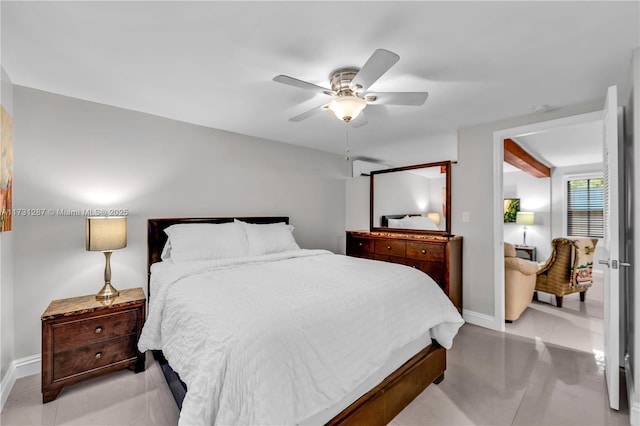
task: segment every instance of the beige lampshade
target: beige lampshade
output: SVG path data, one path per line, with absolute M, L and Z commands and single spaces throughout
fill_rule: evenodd
M 517 224 L 526 225 L 533 225 L 534 223 L 535 216 L 533 212 L 519 212 L 517 213 L 516 222 Z
M 91 251 L 110 251 L 126 247 L 127 243 L 126 217 L 89 217 L 85 219 L 86 231 L 86 250 Z
M 437 225 L 441 224 L 440 223 L 440 214 L 436 212 L 431 212 L 433 213 L 428 213 L 427 216 L 430 219 Z

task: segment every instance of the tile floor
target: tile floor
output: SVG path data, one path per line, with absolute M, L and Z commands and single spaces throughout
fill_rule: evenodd
M 628 409 L 617 412 L 608 409 L 601 353 L 603 347 L 601 290 L 595 288 L 588 292 L 586 303 L 580 303 L 577 295 L 567 296 L 562 309 L 543 303 L 533 303 L 516 322 L 507 325 L 507 333 L 501 333 L 468 324 L 464 325 L 455 340 L 453 349 L 448 352 L 448 367 L 443 383 L 429 387 L 392 421 L 391 426 L 410 425 L 629 425 Z M 0 416 L 0 425 L 177 425 L 178 412 L 158 365 L 149 358 L 146 373 L 136 375 L 126 370 L 65 388 L 55 401 L 42 405 L 39 374 L 23 378 L 17 381 Z

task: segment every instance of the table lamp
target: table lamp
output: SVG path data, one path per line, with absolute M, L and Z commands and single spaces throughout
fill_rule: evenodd
M 101 251 L 104 253 L 106 262 L 105 266 L 104 277 L 105 282 L 103 287 L 96 295 L 96 299 L 100 301 L 108 300 L 117 297 L 119 293 L 111 284 L 111 275 L 110 258 L 113 251 L 114 250 L 126 247 L 127 243 L 126 221 L 126 217 L 89 217 L 85 219 L 86 239 L 86 251 Z
M 523 232 L 523 246 L 526 246 L 526 235 L 527 225 L 533 225 L 535 217 L 533 212 L 518 212 L 516 218 L 516 223 L 519 224 L 524 225 Z

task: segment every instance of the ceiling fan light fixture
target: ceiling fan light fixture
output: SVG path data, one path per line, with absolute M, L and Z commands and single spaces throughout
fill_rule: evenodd
M 356 96 L 339 96 L 331 101 L 328 105 L 329 109 L 335 114 L 337 118 L 343 121 L 349 122 L 355 119 L 366 106 L 367 104 L 365 100 Z

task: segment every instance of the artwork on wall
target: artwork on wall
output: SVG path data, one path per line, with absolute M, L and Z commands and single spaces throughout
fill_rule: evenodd
M 12 118 L 4 108 L 0 105 L 0 150 L 1 154 L 0 161 L 0 231 L 10 231 L 12 228 L 12 188 L 13 166 L 12 137 Z
M 520 198 L 504 198 L 504 223 L 516 223 L 517 214 L 520 210 Z

